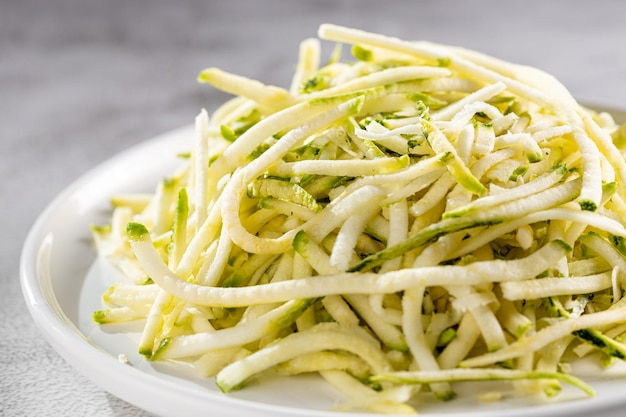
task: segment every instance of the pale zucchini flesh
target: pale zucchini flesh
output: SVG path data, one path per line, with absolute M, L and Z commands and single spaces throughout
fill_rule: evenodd
M 144 326 L 137 350 L 151 361 L 184 361 L 203 377 L 214 377 L 223 392 L 245 387 L 252 378 L 263 380 L 271 368 L 283 374 L 317 372 L 348 399 L 339 409 L 366 409 L 373 412 L 415 411 L 416 396 L 430 395 L 453 402 L 456 381 L 509 381 L 518 394 L 536 391 L 551 397 L 560 393 L 560 383 L 570 384 L 593 396 L 593 388 L 566 370 L 568 353 L 583 356 L 599 350 L 603 366 L 626 358 L 622 337 L 626 330 L 626 302 L 622 295 L 626 284 L 626 131 L 607 114 L 597 114 L 580 106 L 555 79 L 539 72 L 458 48 L 427 42 L 412 42 L 334 25 L 322 25 L 318 33 L 323 40 L 352 45 L 353 58 L 343 57 L 338 47 L 327 62 L 320 57 L 320 40 L 308 39 L 302 43 L 294 77 L 288 89 L 212 68 L 202 71 L 197 79 L 237 97 L 212 112 L 202 110 L 196 119 L 195 141 L 178 169 L 156 184 L 154 193 L 112 196 L 111 224 L 91 227 L 98 253 L 119 268 L 122 278 L 106 292 L 92 319 L 103 326 L 135 320 Z

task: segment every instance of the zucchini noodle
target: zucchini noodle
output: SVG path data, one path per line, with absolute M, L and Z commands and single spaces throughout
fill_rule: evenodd
M 197 80 L 236 96 L 211 114 L 203 109 L 196 118 L 196 137 L 180 168 L 155 185 L 154 194 L 112 195 L 113 210 L 110 224 L 91 227 L 98 253 L 118 268 L 126 279 L 109 287 L 92 319 L 103 325 L 135 321 L 143 326 L 138 351 L 148 360 L 185 362 L 204 378 L 212 377 L 224 393 L 245 387 L 248 380 L 268 378 L 268 368 L 281 375 L 316 372 L 347 399 L 335 409 L 347 411 L 362 409 L 384 413 L 417 411 L 422 397 L 431 395 L 442 401 L 454 400 L 456 384 L 462 381 L 505 381 L 521 395 L 542 392 L 549 398 L 559 393 L 564 382 L 593 397 L 593 388 L 568 370 L 568 362 L 597 351 L 604 366 L 626 358 L 626 300 L 623 296 L 626 268 L 626 164 L 624 159 L 626 132 L 608 114 L 594 112 L 578 104 L 557 80 L 539 71 L 454 47 L 426 42 L 412 42 L 328 24 L 320 26 L 319 38 L 352 46 L 352 58 L 342 59 L 337 48 L 327 64 L 320 66 L 320 40 L 303 40 L 289 88 L 273 86 L 211 67 L 201 72 Z

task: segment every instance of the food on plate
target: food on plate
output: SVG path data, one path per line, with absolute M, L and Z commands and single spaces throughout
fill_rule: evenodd
M 607 113 L 598 113 L 581 106 L 556 79 L 536 69 L 509 63 L 470 50 L 427 42 L 406 41 L 326 23 L 319 28 L 320 39 L 351 46 L 352 58 L 342 59 L 340 47 L 321 65 L 319 39 L 302 41 L 296 71 L 288 88 L 273 86 L 214 68 L 203 70 L 197 79 L 235 96 L 210 115 L 203 109 L 195 119 L 196 137 L 179 170 L 168 174 L 151 194 L 115 195 L 110 225 L 92 227 L 98 252 L 119 268 L 124 277 L 103 295 L 105 306 L 94 313 L 94 321 L 103 324 L 140 320 L 144 323 L 138 349 L 148 360 L 186 362 L 200 377 L 212 377 L 225 393 L 245 386 L 250 379 L 266 379 L 268 369 L 283 376 L 315 372 L 347 397 L 339 408 L 404 413 L 414 412 L 423 394 L 450 401 L 457 381 L 507 380 L 518 393 L 556 396 L 565 382 L 592 396 L 593 388 L 570 371 L 569 361 L 594 354 L 605 367 L 626 356 L 621 339 L 626 332 L 626 300 L 622 298 L 626 268 L 626 163 L 623 156 L 626 134 Z

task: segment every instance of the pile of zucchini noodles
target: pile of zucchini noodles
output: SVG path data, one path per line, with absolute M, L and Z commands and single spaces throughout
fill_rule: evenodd
M 320 40 L 304 40 L 290 89 L 277 87 L 212 68 L 200 72 L 199 80 L 236 96 L 209 116 L 203 109 L 196 119 L 196 139 L 181 168 L 161 181 L 153 194 L 115 195 L 110 225 L 92 227 L 98 251 L 121 270 L 127 279 L 111 286 L 103 296 L 104 307 L 92 316 L 100 324 L 139 320 L 145 322 L 138 349 L 147 359 L 186 362 L 202 377 L 213 377 L 223 392 L 240 388 L 253 378 L 261 383 L 268 370 L 287 375 L 317 372 L 348 399 L 339 408 L 395 413 L 414 413 L 418 391 L 445 401 L 452 398 L 456 381 L 507 380 L 521 394 L 557 395 L 564 381 L 593 396 L 593 388 L 569 372 L 568 359 L 596 354 L 603 366 L 625 357 L 626 303 L 622 297 L 626 267 L 626 166 L 622 149 L 626 134 L 607 113 L 594 113 L 580 106 L 554 78 L 536 69 L 515 65 L 465 49 L 424 42 L 411 42 L 324 23 L 318 36 L 338 44 L 327 63 L 320 66 Z M 340 44 L 351 45 L 352 59 L 342 61 Z

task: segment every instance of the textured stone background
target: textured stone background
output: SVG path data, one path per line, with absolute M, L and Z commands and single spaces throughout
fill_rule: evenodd
M 28 229 L 50 200 L 78 176 L 124 149 L 164 131 L 191 123 L 201 106 L 212 110 L 227 97 L 194 81 L 198 71 L 207 66 L 215 66 L 282 86 L 288 86 L 300 39 L 315 36 L 319 23 L 332 22 L 406 38 L 424 39 L 472 48 L 513 61 L 537 66 L 556 75 L 580 100 L 624 109 L 626 93 L 626 3 L 614 0 L 531 1 L 425 1 L 365 0 L 257 1 L 75 0 L 0 0 L 0 243 L 0 416 L 143 416 L 147 414 L 100 390 L 63 361 L 45 342 L 29 316 L 18 283 L 18 263 L 21 247 Z

